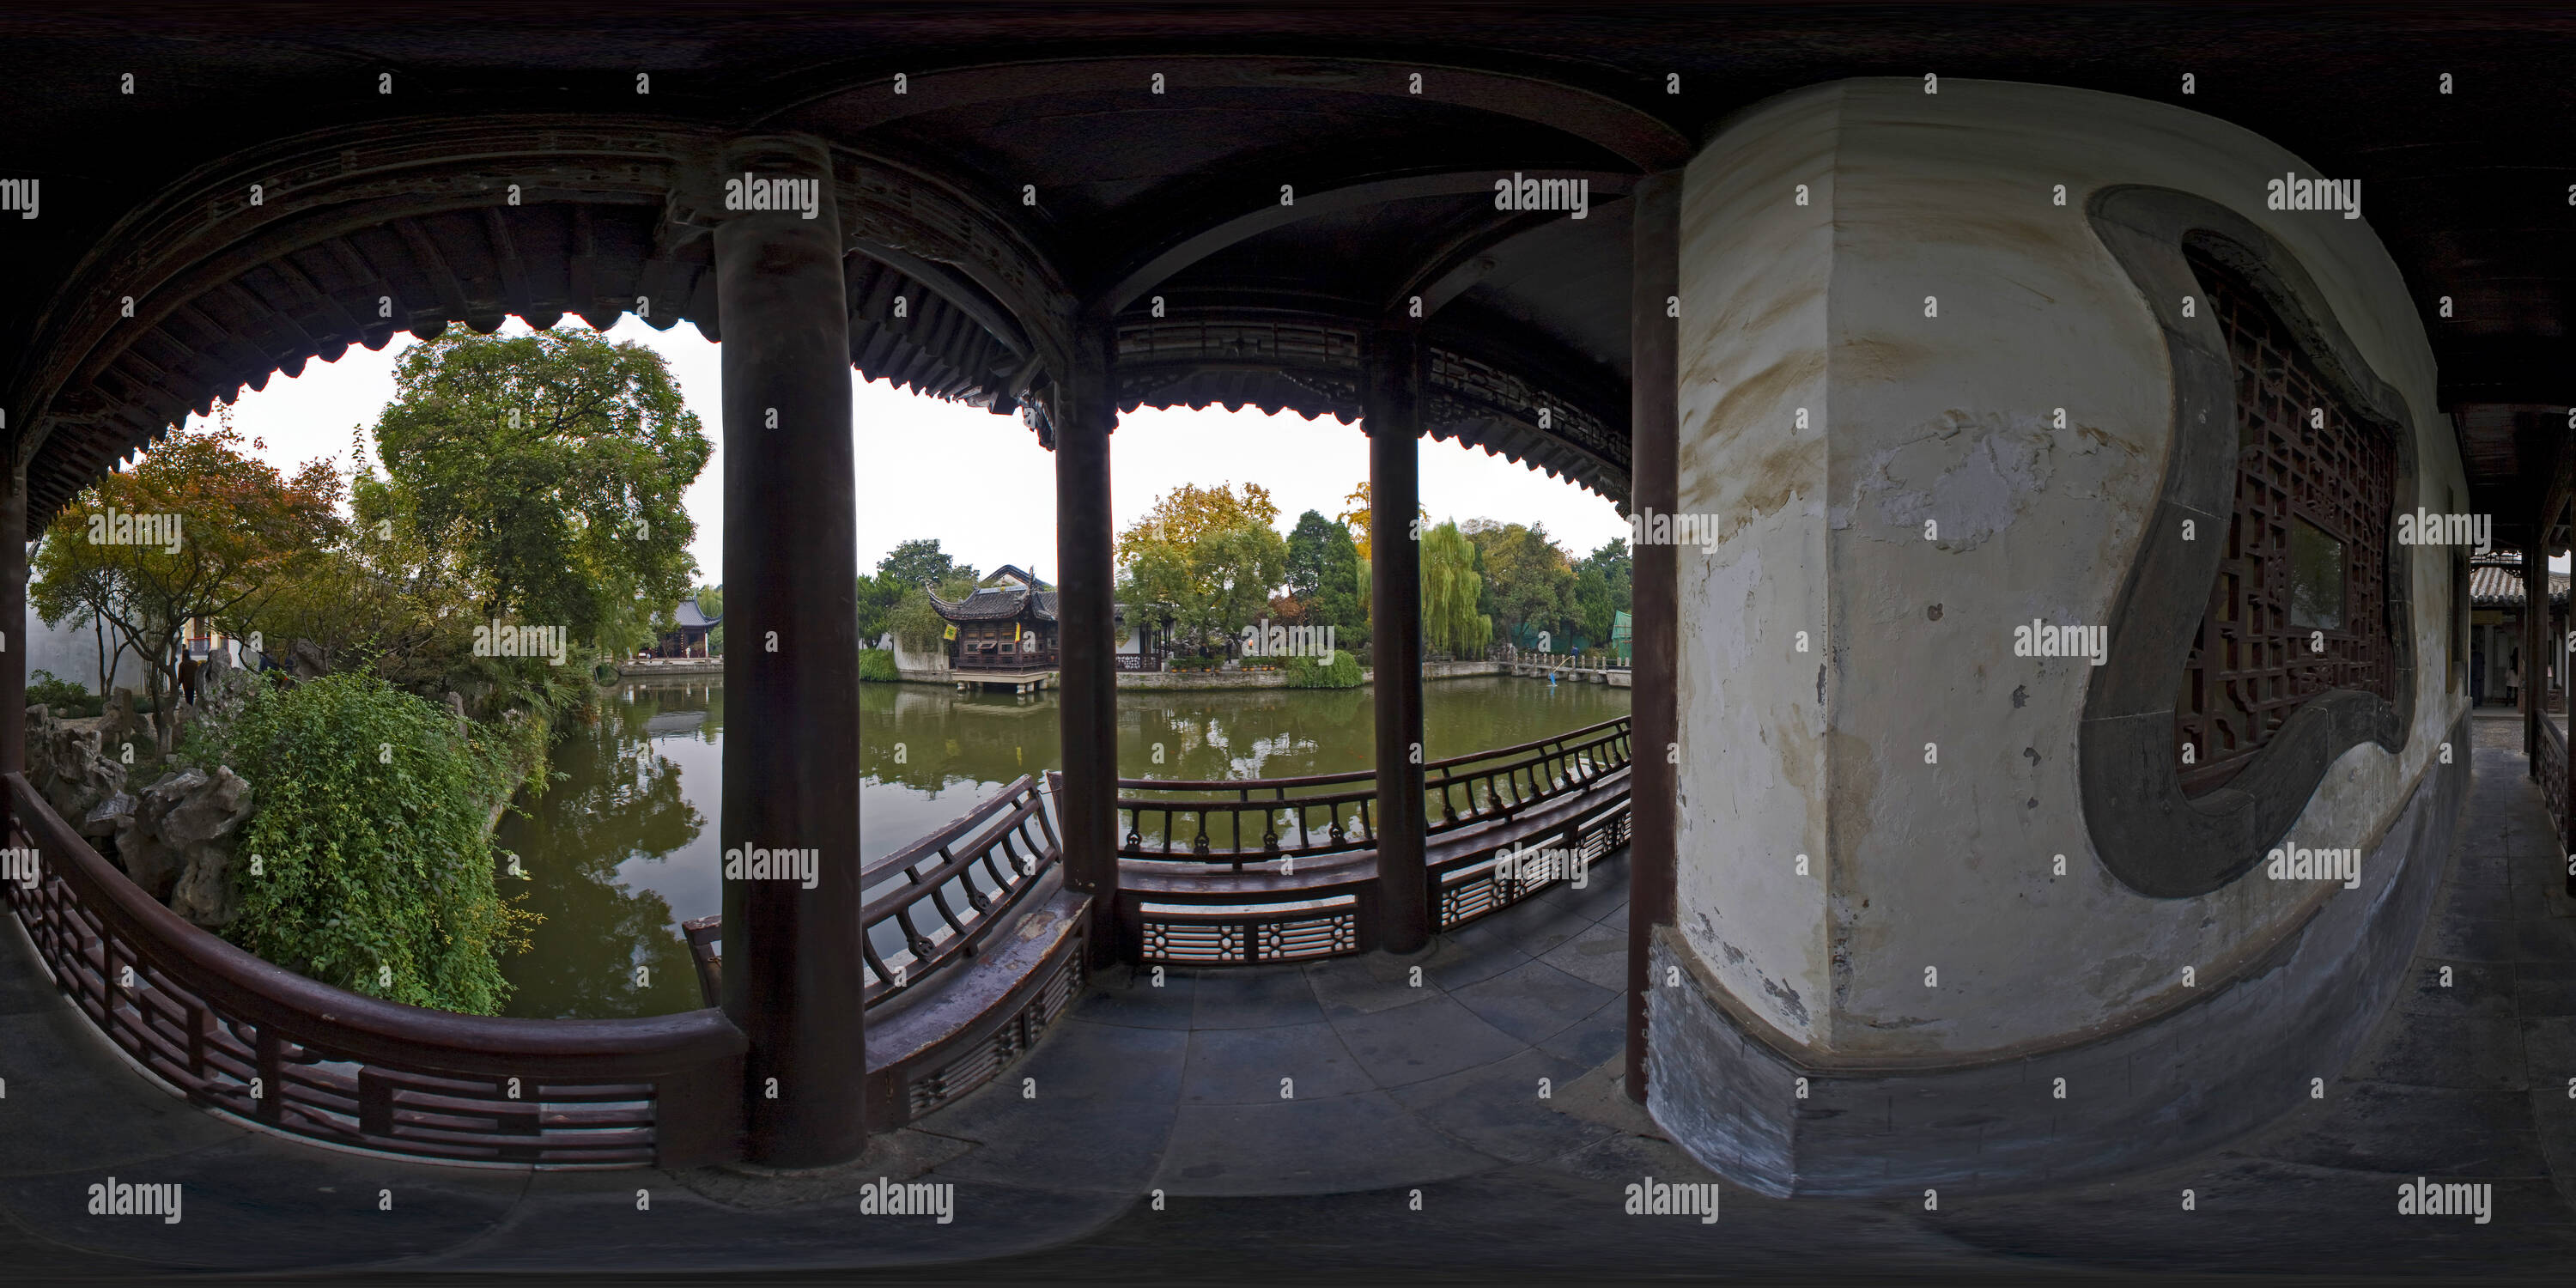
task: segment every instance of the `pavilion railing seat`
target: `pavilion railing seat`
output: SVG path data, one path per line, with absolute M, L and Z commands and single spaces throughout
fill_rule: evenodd
M 1081 934 L 1090 901 L 1061 887 L 1061 851 L 1045 794 L 1033 778 L 1022 775 L 944 826 L 862 869 L 865 981 L 862 992 L 868 1025 L 870 1122 L 881 1129 L 899 1125 L 988 1081 L 1024 1051 L 1072 1001 L 1082 978 Z M 710 916 L 682 924 L 708 1004 L 720 1004 L 722 917 Z
M 1368 951 L 1379 944 L 1374 772 L 1359 772 L 1293 778 L 1213 781 L 1120 779 L 1118 805 L 1121 828 L 1118 926 L 1123 949 L 1133 960 L 1192 965 L 1257 964 Z M 1627 844 L 1630 722 L 1622 717 L 1553 737 L 1431 762 L 1425 767 L 1426 863 L 1436 930 L 1446 930 L 1509 906 L 1569 878 L 1574 851 L 1588 862 Z M 1534 847 L 1542 862 L 1503 864 L 1500 857 Z
M 716 1009 L 633 1020 L 545 1020 L 468 1016 L 383 1001 L 321 983 L 266 962 L 179 917 L 144 893 L 70 828 L 19 773 L 5 776 L 15 841 L 41 855 L 41 876 L 32 886 L 7 882 L 5 897 L 62 992 L 135 1064 L 191 1102 L 288 1134 L 336 1145 L 441 1161 L 569 1167 L 688 1167 L 740 1157 L 743 1034 Z

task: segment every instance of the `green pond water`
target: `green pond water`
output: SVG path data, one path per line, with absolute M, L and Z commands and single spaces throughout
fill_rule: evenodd
M 678 923 L 722 911 L 719 840 L 724 699 L 722 684 L 659 682 L 619 685 L 594 705 L 595 720 L 559 730 L 552 769 L 563 776 L 501 823 L 498 844 L 519 856 L 528 880 L 502 879 L 501 891 L 546 918 L 531 933 L 532 951 L 503 959 L 503 970 L 516 987 L 507 1015 L 600 1019 L 677 1012 L 703 1005 Z M 1056 697 L 962 696 L 942 686 L 862 685 L 862 861 L 893 852 L 962 814 L 1014 778 L 1059 767 Z M 1368 769 L 1373 757 L 1373 713 L 1369 689 L 1121 693 L 1119 704 L 1120 774 L 1132 778 L 1211 779 L 1299 776 Z M 1539 739 L 1627 714 L 1628 690 L 1492 676 L 1425 685 L 1425 752 L 1434 759 Z

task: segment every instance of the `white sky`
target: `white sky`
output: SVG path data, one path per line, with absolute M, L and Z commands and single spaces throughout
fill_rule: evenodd
M 859 381 L 853 372 L 854 429 L 859 472 L 858 559 L 866 573 L 900 540 L 936 536 L 946 552 L 983 570 L 1014 562 L 1055 580 L 1053 458 L 1015 416 L 1000 416 Z M 1355 425 L 1247 410 L 1145 410 L 1124 417 L 1112 440 L 1113 510 L 1120 531 L 1147 512 L 1157 496 L 1181 484 L 1261 483 L 1279 505 L 1283 533 L 1309 507 L 1332 517 L 1367 471 L 1367 440 Z M 297 379 L 275 374 L 263 391 L 243 390 L 232 419 L 243 438 L 264 440 L 264 457 L 285 469 L 322 455 L 336 457 L 346 474 L 353 429 L 371 428 L 394 393 L 393 371 L 401 352 L 415 341 L 406 332 L 376 353 L 354 346 L 337 363 L 310 362 Z M 1480 450 L 1426 440 L 1421 445 L 1421 497 L 1433 520 L 1481 517 L 1543 525 L 1577 558 L 1627 532 L 1608 499 Z M 607 333 L 611 339 L 636 341 L 662 355 L 717 451 L 684 502 L 699 531 L 691 549 L 704 583 L 722 581 L 722 443 L 717 348 L 686 323 L 661 333 L 628 316 Z M 526 324 L 512 317 L 503 333 L 525 334 Z

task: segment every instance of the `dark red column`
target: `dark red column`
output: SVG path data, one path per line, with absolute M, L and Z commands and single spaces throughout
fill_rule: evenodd
M 1418 441 L 1424 356 L 1418 324 L 1401 317 L 1382 322 L 1370 340 L 1363 420 L 1370 439 L 1373 684 L 1381 947 L 1394 952 L 1415 952 L 1430 942 L 1431 913 L 1424 854 L 1426 818 L 1423 792 L 1421 571 L 1418 532 Z
M 726 151 L 725 174 L 819 179 L 818 217 L 792 210 L 729 213 L 715 232 L 724 443 L 727 735 L 724 748 L 722 843 L 724 849 L 819 850 L 815 888 L 792 878 L 724 882 L 725 1009 L 751 1040 L 746 1067 L 747 1154 L 755 1162 L 788 1167 L 824 1166 L 857 1158 L 865 1149 L 861 926 L 854 453 L 842 249 L 828 152 L 808 140 L 744 139 Z
M 1647 1002 L 1653 929 L 1674 922 L 1677 820 L 1677 769 L 1666 752 L 1678 743 L 1676 547 L 1668 544 L 1640 545 L 1633 549 L 1630 898 L 1626 1067 L 1628 1092 L 1641 1103 L 1646 1095 Z M 1678 297 L 1679 173 L 1666 173 L 1644 178 L 1633 195 L 1631 305 L 1632 384 L 1631 513 L 1672 513 L 1678 505 L 1678 323 L 1667 304 Z
M 1062 795 L 1058 802 L 1067 886 L 1093 894 L 1091 961 L 1101 965 L 1124 951 L 1116 941 L 1117 819 L 1116 679 L 1110 441 L 1118 413 L 1113 382 L 1114 325 L 1108 317 L 1088 312 L 1077 322 L 1071 363 L 1054 404 L 1060 715 Z

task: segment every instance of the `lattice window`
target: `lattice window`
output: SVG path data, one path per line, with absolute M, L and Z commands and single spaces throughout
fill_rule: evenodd
M 2239 453 L 2225 552 L 2175 696 L 2174 754 L 2185 793 L 2196 796 L 2222 785 L 2239 773 L 2303 703 L 2331 690 L 2350 688 L 2393 700 L 2396 648 L 2389 621 L 2387 556 L 2396 468 L 2395 446 L 2386 430 L 2359 419 L 2325 381 L 2291 331 L 2244 279 L 2195 251 L 2188 255 L 2228 344 L 2234 370 Z

